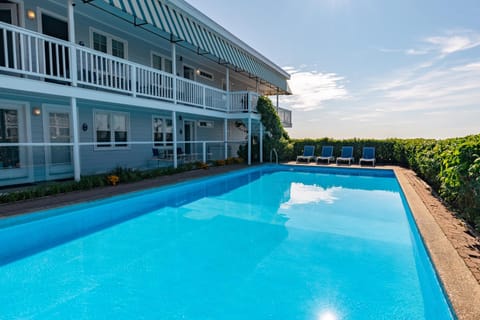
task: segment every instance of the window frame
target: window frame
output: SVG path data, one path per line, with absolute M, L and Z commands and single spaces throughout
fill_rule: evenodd
M 169 149 L 173 148 L 173 122 L 172 117 L 168 116 L 160 115 L 152 115 L 152 142 L 153 148 Z M 156 131 L 155 130 L 155 119 L 161 119 L 162 121 L 162 137 L 163 137 L 162 141 L 156 141 L 155 138 Z M 169 119 L 171 123 L 170 129 L 171 127 L 171 132 L 168 132 L 167 127 L 168 129 L 167 122 Z M 167 139 L 167 134 L 170 133 L 172 137 L 172 141 Z
M 198 76 L 203 79 L 213 82 L 215 79 L 214 74 L 203 69 L 200 69 L 200 68 L 196 71 Z
M 124 57 L 120 57 L 114 56 L 116 58 L 128 60 L 128 41 L 122 38 L 116 36 L 95 28 L 91 27 L 89 28 L 90 48 L 98 52 L 105 53 L 94 49 L 94 33 L 96 33 L 105 37 L 106 37 L 107 52 L 104 54 L 107 54 L 113 56 L 112 49 L 112 47 L 113 49 L 112 40 L 123 43 L 124 47 Z
M 173 76 L 173 63 L 171 57 L 168 57 L 168 56 L 152 50 L 150 53 L 151 67 L 155 69 L 156 70 L 169 74 L 172 74 Z M 160 57 L 161 59 L 161 69 L 158 69 L 154 67 L 154 56 Z M 170 61 L 170 65 L 172 69 L 172 71 L 170 72 L 166 71 L 165 69 L 166 61 L 164 60 L 168 60 Z
M 114 111 L 110 110 L 94 109 L 93 112 L 93 131 L 94 149 L 95 151 L 112 150 L 126 150 L 130 149 L 131 133 L 130 116 L 130 112 Z M 106 114 L 109 128 L 108 129 L 110 142 L 98 142 L 97 129 L 97 114 Z M 121 116 L 125 116 L 126 142 L 115 142 L 115 130 L 113 127 L 113 119 L 114 115 Z M 106 144 L 103 147 L 102 144 Z

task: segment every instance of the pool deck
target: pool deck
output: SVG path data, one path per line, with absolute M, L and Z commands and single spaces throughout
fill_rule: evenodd
M 468 227 L 450 211 L 443 204 L 439 199 L 432 195 L 430 187 L 418 177 L 413 171 L 393 166 L 378 166 L 372 169 L 393 169 L 406 197 L 429 253 L 458 318 L 462 320 L 480 320 L 480 241 Z M 86 191 L 80 191 L 13 203 L 0 205 L 0 219 L 11 216 L 51 208 L 100 199 L 145 189 L 152 188 L 233 171 L 248 167 L 244 165 L 230 165 L 221 167 L 214 167 L 207 170 L 194 170 L 169 176 L 165 176 L 138 182 L 98 188 Z M 299 164 L 310 166 L 317 166 L 314 164 Z M 351 168 L 360 168 L 352 164 Z M 288 164 L 296 164 L 294 161 Z

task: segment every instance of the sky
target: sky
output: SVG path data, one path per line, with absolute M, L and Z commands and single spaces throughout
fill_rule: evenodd
M 192 5 L 292 75 L 289 83 L 294 95 L 280 97 L 280 106 L 292 110 L 293 128 L 287 129 L 292 138 L 318 138 L 322 137 L 343 138 L 386 138 L 390 137 L 409 138 L 448 138 L 480 133 L 480 0 L 240 0 L 236 1 L 214 0 L 186 0 Z

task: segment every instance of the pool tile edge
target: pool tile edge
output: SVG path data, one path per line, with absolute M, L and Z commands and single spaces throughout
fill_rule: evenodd
M 406 198 L 418 228 L 442 283 L 459 320 L 476 320 L 480 319 L 480 290 L 480 285 L 456 250 L 449 241 L 412 185 L 407 176 L 408 170 L 396 167 L 394 171 L 398 181 Z

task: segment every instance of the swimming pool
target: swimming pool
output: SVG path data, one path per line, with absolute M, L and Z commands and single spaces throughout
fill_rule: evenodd
M 0 221 L 0 318 L 71 319 L 91 318 L 96 319 L 246 319 L 454 319 L 416 229 L 393 172 L 388 170 L 312 168 L 285 166 L 262 166 L 220 176 L 71 207 L 37 213 Z

